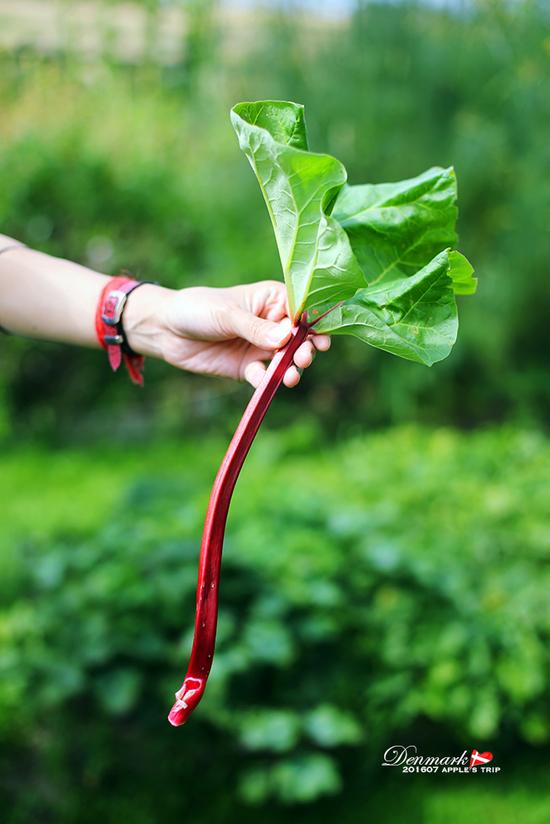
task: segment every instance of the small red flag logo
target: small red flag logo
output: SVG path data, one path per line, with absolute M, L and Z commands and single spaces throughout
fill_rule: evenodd
M 487 752 L 479 753 L 475 748 L 472 752 L 469 765 L 471 769 L 473 766 L 483 765 L 489 763 L 493 758 L 492 752 Z

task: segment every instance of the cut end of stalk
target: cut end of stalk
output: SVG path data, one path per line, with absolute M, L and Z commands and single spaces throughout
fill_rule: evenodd
M 168 720 L 172 726 L 177 727 L 183 725 L 200 701 L 204 692 L 206 681 L 204 678 L 198 678 L 191 676 L 186 676 L 181 688 L 175 694 L 176 700 L 168 716 Z

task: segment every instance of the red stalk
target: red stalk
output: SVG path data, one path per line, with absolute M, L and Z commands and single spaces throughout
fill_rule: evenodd
M 181 687 L 175 694 L 176 700 L 167 718 L 174 727 L 183 724 L 201 700 L 213 660 L 217 624 L 219 579 L 225 527 L 232 494 L 242 466 L 263 419 L 277 390 L 282 382 L 286 371 L 292 363 L 295 352 L 307 337 L 311 326 L 303 319 L 293 331 L 293 337 L 274 357 L 261 383 L 254 393 L 243 415 L 223 460 L 213 485 L 205 521 L 200 553 L 196 603 L 196 615 L 193 645 L 187 673 Z

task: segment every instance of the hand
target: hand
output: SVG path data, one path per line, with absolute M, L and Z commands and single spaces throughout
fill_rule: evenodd
M 137 352 L 154 355 L 179 368 L 194 372 L 246 380 L 255 387 L 261 382 L 266 370 L 265 362 L 271 359 L 275 351 L 287 342 L 291 334 L 291 323 L 288 313 L 284 283 L 276 281 L 262 281 L 257 283 L 227 288 L 195 287 L 176 291 L 150 285 L 141 286 L 130 297 L 124 315 L 124 325 L 130 346 Z M 330 338 L 326 335 L 313 335 L 295 352 L 294 363 L 286 372 L 284 382 L 287 387 L 295 387 L 300 379 L 300 369 L 310 366 L 316 350 L 325 351 L 330 347 Z

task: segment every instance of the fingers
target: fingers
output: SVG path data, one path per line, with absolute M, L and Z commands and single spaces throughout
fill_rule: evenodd
M 299 369 L 295 366 L 291 366 L 286 372 L 283 381 L 284 385 L 288 388 L 293 388 L 299 383 L 301 376 Z
M 288 388 L 293 388 L 299 383 L 302 370 L 310 366 L 315 356 L 316 350 L 321 351 L 326 351 L 330 348 L 331 340 L 329 336 L 325 335 L 314 336 L 303 343 L 297 350 L 294 356 L 294 366 L 290 367 L 285 374 L 284 383 Z
M 248 311 L 235 307 L 231 312 L 228 321 L 228 331 L 232 334 L 245 340 L 259 348 L 273 351 L 281 347 L 289 339 L 291 332 L 291 322 L 289 318 L 276 322 L 259 317 Z
M 314 354 L 314 344 L 309 340 L 305 340 L 296 351 L 294 355 L 294 362 L 296 366 L 302 369 L 310 366 L 313 360 Z
M 331 340 L 330 336 L 326 335 L 313 335 L 311 339 L 315 348 L 319 351 L 323 352 L 328 351 L 331 345 Z
M 244 379 L 255 388 L 257 388 L 265 376 L 266 370 L 266 365 L 260 361 L 252 361 L 244 368 Z M 301 373 L 296 366 L 291 366 L 286 372 L 282 382 L 289 388 L 295 387 L 300 381 Z
M 266 365 L 260 361 L 253 361 L 246 366 L 244 372 L 245 380 L 255 388 L 259 386 L 265 375 L 266 371 Z M 288 388 L 294 388 L 299 382 L 302 374 L 296 366 L 291 366 L 286 372 L 283 381 L 284 385 Z
M 255 388 L 260 384 L 265 374 L 266 370 L 265 364 L 258 360 L 248 363 L 244 370 L 244 379 Z
M 293 388 L 299 383 L 303 369 L 310 366 L 315 356 L 316 351 L 325 351 L 330 348 L 331 340 L 328 335 L 316 335 L 305 341 L 296 351 L 294 358 L 294 365 L 287 370 L 283 382 L 286 387 Z M 253 360 L 247 364 L 244 370 L 244 378 L 256 389 L 265 375 L 266 365 L 263 361 L 271 358 L 271 352 L 265 349 L 263 350 L 257 349 L 253 350 Z
M 308 351 L 303 352 L 299 356 L 300 350 L 304 347 L 304 343 L 295 354 L 295 364 L 288 368 L 283 379 L 284 385 L 288 388 L 294 388 L 300 381 L 302 370 L 311 364 L 313 357 L 312 347 L 308 347 Z M 246 365 L 243 373 L 245 380 L 255 388 L 257 388 L 265 376 L 266 370 L 266 364 L 260 360 L 254 360 Z

